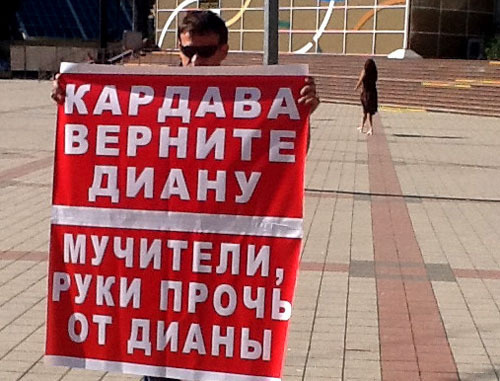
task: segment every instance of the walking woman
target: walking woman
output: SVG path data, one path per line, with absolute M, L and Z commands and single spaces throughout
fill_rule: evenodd
M 359 89 L 362 85 L 362 90 L 360 98 L 363 109 L 363 115 L 361 124 L 358 128 L 358 132 L 364 132 L 364 126 L 368 118 L 369 124 L 369 128 L 366 135 L 372 135 L 373 131 L 373 123 L 372 118 L 378 109 L 378 97 L 376 85 L 376 82 L 378 78 L 377 68 L 373 59 L 367 59 L 365 63 L 364 68 L 361 72 L 358 82 L 355 88 L 355 90 Z

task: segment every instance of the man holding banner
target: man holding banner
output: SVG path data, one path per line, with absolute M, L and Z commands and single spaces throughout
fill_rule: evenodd
M 245 68 L 245 73 L 240 68 L 218 67 L 227 54 L 227 30 L 223 21 L 210 11 L 189 12 L 178 30 L 182 66 L 194 66 L 193 70 L 149 68 L 147 73 L 142 69 L 93 65 L 63 64 L 59 83 L 52 97 L 59 103 L 50 254 L 46 361 L 50 364 L 146 375 L 152 380 L 167 376 L 185 380 L 264 381 L 280 380 L 302 237 L 303 179 L 309 112 L 318 106 L 314 83 L 303 66 Z
M 226 57 L 229 49 L 228 42 L 228 31 L 224 21 L 211 11 L 193 11 L 188 13 L 179 26 L 178 32 L 180 52 L 180 65 L 184 67 L 205 66 L 220 66 L 222 62 Z M 316 86 L 312 77 L 306 77 L 306 83 L 302 88 L 300 93 L 301 98 L 297 101 L 310 107 L 311 113 L 316 109 L 320 102 L 319 98 L 316 93 Z M 63 89 L 59 85 L 57 81 L 54 81 L 54 87 L 50 96 L 58 103 L 63 103 L 65 94 Z

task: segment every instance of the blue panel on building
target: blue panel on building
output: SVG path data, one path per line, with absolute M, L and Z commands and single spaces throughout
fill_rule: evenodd
M 36 38 L 95 40 L 99 39 L 99 0 L 23 0 L 17 16 L 20 27 L 26 39 Z M 107 22 L 108 26 L 107 33 L 109 40 L 121 40 L 124 30 L 131 30 L 132 10 L 130 0 L 107 0 Z

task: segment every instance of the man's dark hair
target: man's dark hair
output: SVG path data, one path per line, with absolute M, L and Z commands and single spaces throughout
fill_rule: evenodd
M 219 45 L 227 44 L 228 38 L 228 30 L 223 20 L 213 12 L 206 10 L 202 10 L 200 11 L 189 11 L 179 25 L 178 30 L 178 36 L 184 33 L 189 33 L 193 35 L 197 35 L 216 34 L 219 38 Z

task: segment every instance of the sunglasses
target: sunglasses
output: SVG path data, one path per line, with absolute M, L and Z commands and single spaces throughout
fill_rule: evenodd
M 180 49 L 183 54 L 187 57 L 191 59 L 194 55 L 196 55 L 202 58 L 208 58 L 214 55 L 218 49 L 219 45 L 196 46 L 184 46 L 180 45 Z

